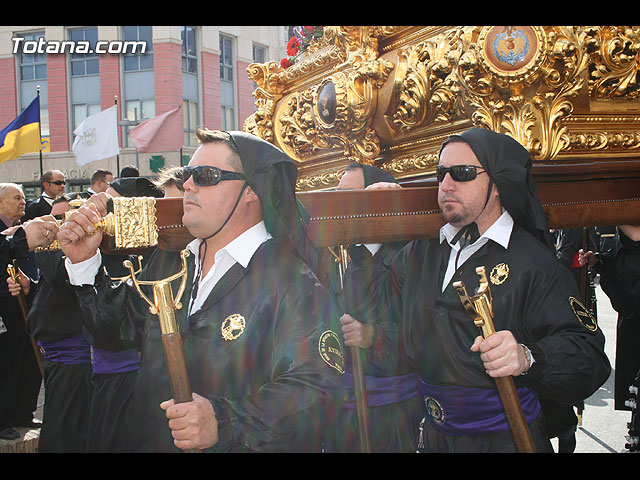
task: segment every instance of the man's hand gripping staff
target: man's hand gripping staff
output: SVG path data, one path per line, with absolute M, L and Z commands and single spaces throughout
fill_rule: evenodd
M 481 330 L 483 339 L 477 338 L 471 350 L 483 352 L 485 367 L 489 370 L 487 354 L 491 349 L 501 349 L 503 343 L 508 342 L 508 338 L 501 339 L 496 345 L 490 344 L 488 348 L 481 348 L 482 343 L 493 336 L 514 337 L 510 332 L 496 332 L 493 323 L 492 299 L 486 274 L 485 267 L 477 267 L 476 272 L 479 278 L 479 287 L 473 297 L 468 296 L 464 282 L 458 281 L 453 284 L 467 312 L 472 317 L 474 322 Z M 519 453 L 535 453 L 535 448 L 523 410 L 510 372 L 505 376 L 495 376 L 495 382 Z

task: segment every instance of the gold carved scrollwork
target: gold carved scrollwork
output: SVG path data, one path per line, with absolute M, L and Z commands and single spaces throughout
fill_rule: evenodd
M 365 163 L 373 163 L 380 150 L 379 141 L 375 131 L 370 127 L 376 108 L 376 91 L 387 78 L 392 68 L 390 62 L 380 60 L 354 64 L 354 69 L 335 73 L 327 77 L 320 83 L 290 96 L 277 120 L 276 134 L 287 152 L 294 158 L 302 161 L 322 150 L 341 148 L 345 157 Z M 328 111 L 323 101 L 323 93 L 328 87 L 332 93 L 332 109 Z
M 461 102 L 460 89 L 454 75 L 457 53 L 453 47 L 459 31 L 452 31 L 445 35 L 441 35 L 434 41 L 427 41 L 399 50 L 394 83 L 393 98 L 386 115 L 387 121 L 392 123 L 395 128 L 405 131 L 420 126 L 435 123 L 444 123 L 463 116 L 464 112 Z
M 638 82 L 640 71 L 640 27 L 622 26 L 600 26 L 598 27 L 591 27 L 587 30 L 589 50 L 592 64 L 590 68 L 589 83 L 590 96 L 595 99 L 608 99 L 624 97 L 629 100 L 634 100 L 640 98 L 640 86 Z
M 249 68 L 249 76 L 259 85 L 255 92 L 257 110 L 245 123 L 245 130 L 278 145 L 296 160 L 301 162 L 321 152 L 339 148 L 347 158 L 366 163 L 373 163 L 380 150 L 379 140 L 371 125 L 377 106 L 377 91 L 386 80 L 393 66 L 388 60 L 378 59 L 377 43 L 373 27 L 362 26 L 348 27 L 335 27 L 329 26 L 324 28 L 324 37 L 309 47 L 309 55 L 288 69 L 283 70 L 273 64 L 260 65 L 252 64 Z M 323 68 L 336 63 L 341 67 L 326 75 L 317 83 L 285 93 L 284 86 L 304 81 L 306 76 L 319 68 Z M 329 115 L 321 114 L 320 103 L 322 91 L 329 83 L 334 90 L 334 109 Z M 284 105 L 275 113 L 275 104 L 281 99 Z
M 573 112 L 572 99 L 577 96 L 583 86 L 588 64 L 585 29 L 581 27 L 552 26 L 548 27 L 476 27 L 465 36 L 461 36 L 461 42 L 469 42 L 462 47 L 464 52 L 458 66 L 458 75 L 468 100 L 474 109 L 471 120 L 474 124 L 510 135 L 530 150 L 534 159 L 545 160 L 555 157 L 569 142 L 566 128 L 561 121 Z
M 148 247 L 158 245 L 158 234 L 156 224 L 156 214 L 155 199 L 151 197 L 117 197 L 112 199 L 113 203 L 113 212 L 109 215 L 113 216 L 111 231 L 104 232 L 114 236 L 115 248 L 120 249 Z
M 245 120 L 244 130 L 257 136 L 269 142 L 273 142 L 273 125 L 272 118 L 274 111 L 276 102 L 281 98 L 282 82 L 278 74 L 280 68 L 273 62 L 263 64 L 250 64 L 248 68 L 248 75 L 258 86 L 254 92 L 256 112 Z

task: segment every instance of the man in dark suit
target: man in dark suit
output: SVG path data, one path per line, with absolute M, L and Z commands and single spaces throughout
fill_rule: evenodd
M 0 317 L 2 321 L 0 327 L 0 395 L 0 439 L 9 440 L 19 438 L 19 434 L 11 427 L 39 427 L 39 422 L 34 419 L 33 414 L 37 407 L 37 400 L 42 379 L 34 352 L 25 329 L 25 324 L 19 308 L 18 300 L 9 293 L 7 281 L 7 262 L 11 262 L 14 258 L 3 258 L 5 262 L 0 269 Z M 17 225 L 24 212 L 25 204 L 24 195 L 20 186 L 13 183 L 0 183 L 0 232 Z M 20 262 L 19 267 L 24 271 L 24 266 Z M 51 232 L 45 231 L 47 238 Z
M 66 183 L 64 174 L 58 170 L 47 170 L 42 176 L 40 182 L 43 190 L 42 194 L 38 200 L 31 201 L 27 206 L 22 221 L 29 220 L 39 216 L 48 215 L 51 211 L 53 200 L 60 195 L 64 193 Z

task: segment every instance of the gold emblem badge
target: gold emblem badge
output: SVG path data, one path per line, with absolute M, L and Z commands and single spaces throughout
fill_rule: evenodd
M 586 328 L 591 331 L 596 331 L 598 328 L 596 320 L 592 314 L 579 300 L 574 297 L 569 297 L 569 302 L 571 307 L 579 322 Z
M 337 334 L 330 330 L 323 332 L 319 340 L 318 347 L 319 353 L 324 362 L 341 373 L 345 373 L 344 364 L 344 358 L 340 340 Z
M 445 414 L 444 410 L 442 406 L 435 398 L 428 396 L 424 398 L 426 409 L 430 416 L 435 422 L 440 424 L 444 423 L 445 419 Z
M 229 316 L 222 322 L 221 329 L 222 336 L 225 341 L 229 341 L 237 339 L 244 332 L 246 324 L 245 319 L 242 315 L 238 314 L 233 314 Z
M 495 285 L 500 285 L 505 282 L 509 275 L 509 266 L 504 263 L 500 263 L 493 268 L 490 274 L 490 278 L 491 282 Z

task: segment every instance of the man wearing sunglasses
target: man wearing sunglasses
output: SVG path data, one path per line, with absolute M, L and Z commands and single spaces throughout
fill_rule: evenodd
M 297 167 L 281 150 L 254 136 L 240 132 L 197 131 L 200 144 L 184 171 L 183 224 L 196 239 L 188 245 L 188 283 L 182 299 L 184 307 L 174 313 L 182 335 L 187 368 L 194 401 L 174 404 L 163 355 L 158 321 L 136 291 L 125 285 L 114 285 L 98 273 L 100 233 L 86 238 L 85 234 L 105 212 L 105 193 L 95 196 L 63 223 L 58 239 L 67 257 L 71 284 L 80 285 L 78 295 L 85 314 L 106 332 L 116 334 L 144 332 L 141 348 L 141 367 L 128 414 L 121 422 L 123 451 L 174 452 L 184 449 L 211 451 L 301 452 L 322 450 L 324 436 L 341 406 L 344 365 L 336 305 L 311 270 L 315 262 L 295 195 Z M 164 279 L 180 270 L 181 260 L 179 253 L 156 250 L 143 264 L 140 280 Z
M 37 217 L 50 214 L 54 200 L 65 192 L 66 181 L 63 172 L 56 170 L 47 170 L 42 176 L 40 181 L 42 188 L 42 195 L 36 200 L 30 201 L 25 210 L 25 215 L 23 221 Z
M 389 269 L 367 270 L 355 268 L 347 272 L 347 291 L 362 292 L 361 288 L 350 287 L 361 278 L 374 278 L 378 280 L 368 295 L 379 302 L 374 317 L 385 318 L 395 315 L 401 316 L 401 344 L 411 365 L 419 376 L 425 410 L 419 446 L 427 452 L 515 452 L 516 447 L 493 377 L 513 377 L 537 452 L 553 452 L 538 398 L 544 396 L 569 406 L 590 396 L 605 382 L 610 372 L 609 362 L 603 350 L 604 337 L 595 320 L 579 302 L 580 295 L 569 271 L 557 261 L 544 214 L 531 175 L 531 156 L 527 150 L 510 137 L 484 129 L 475 128 L 449 138 L 441 148 L 437 173 L 439 182 L 438 201 L 445 223 L 437 239 L 412 241 L 396 255 Z M 471 296 L 479 285 L 476 267 L 485 266 L 493 301 L 493 317 L 496 333 L 484 339 L 463 305 L 453 283 L 461 280 Z

